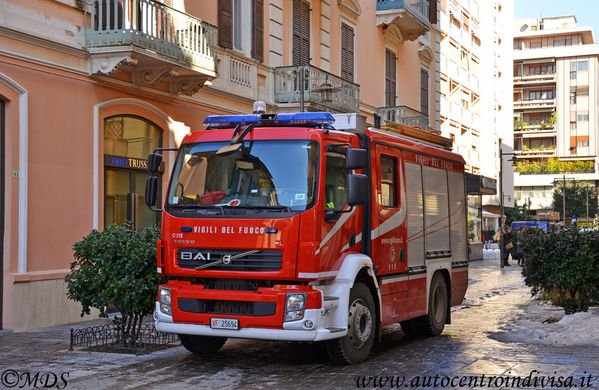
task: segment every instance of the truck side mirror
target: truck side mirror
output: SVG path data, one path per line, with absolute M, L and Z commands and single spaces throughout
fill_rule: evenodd
M 158 177 L 154 176 L 151 176 L 147 178 L 145 190 L 145 201 L 146 205 L 150 207 L 150 210 L 156 204 L 158 185 Z
M 155 174 L 159 171 L 161 163 L 162 163 L 162 155 L 157 153 L 153 153 L 149 155 L 148 160 L 148 170 L 151 174 Z
M 347 151 L 346 161 L 346 165 L 348 169 L 365 169 L 368 164 L 368 155 L 365 149 L 356 149 L 352 148 Z
M 350 206 L 365 205 L 368 203 L 368 196 L 369 192 L 368 179 L 367 175 L 359 174 L 350 174 L 348 177 L 348 203 Z

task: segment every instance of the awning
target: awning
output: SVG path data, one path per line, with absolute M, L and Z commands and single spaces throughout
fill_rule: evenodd
M 467 191 L 468 195 L 495 195 L 497 192 L 497 184 L 496 180 L 477 175 L 466 173 Z
M 523 64 L 533 64 L 542 63 L 555 62 L 555 58 L 543 58 L 539 59 L 531 59 L 522 61 Z

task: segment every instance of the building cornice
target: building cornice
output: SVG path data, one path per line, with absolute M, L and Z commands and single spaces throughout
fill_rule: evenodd
M 5 37 L 10 38 L 52 50 L 75 56 L 81 58 L 86 58 L 88 54 L 86 50 L 76 48 L 49 40 L 41 38 L 25 33 L 17 31 L 4 27 L 0 26 L 0 37 Z

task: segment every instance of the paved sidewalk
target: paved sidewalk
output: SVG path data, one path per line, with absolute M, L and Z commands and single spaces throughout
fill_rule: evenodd
M 14 377 L 14 373 L 54 373 L 58 379 L 55 388 L 80 389 L 123 389 L 146 388 L 175 389 L 194 386 L 223 389 L 255 389 L 269 387 L 275 389 L 312 388 L 325 389 L 331 388 L 348 389 L 364 384 L 366 388 L 390 388 L 395 385 L 406 388 L 415 383 L 437 375 L 440 386 L 442 377 L 467 376 L 520 376 L 524 379 L 532 373 L 531 380 L 537 377 L 537 384 L 513 386 L 496 382 L 483 388 L 541 388 L 540 376 L 553 377 L 554 389 L 560 376 L 572 376 L 573 383 L 580 387 L 580 378 L 592 375 L 593 388 L 599 388 L 599 349 L 595 347 L 556 347 L 544 345 L 504 342 L 500 336 L 513 317 L 525 315 L 531 292 L 523 283 L 518 266 L 499 269 L 497 260 L 471 262 L 469 288 L 464 305 L 453 309 L 452 322 L 438 338 L 414 339 L 405 336 L 398 326 L 385 328 L 383 344 L 376 347 L 367 362 L 354 366 L 335 366 L 330 364 L 321 346 L 317 344 L 302 344 L 245 340 L 229 340 L 220 352 L 211 357 L 197 357 L 178 347 L 142 356 L 68 351 L 70 326 L 61 326 L 26 332 L 0 335 L 0 374 L 9 379 Z M 459 388 L 456 382 L 439 388 Z M 433 382 L 425 383 L 418 388 L 432 388 Z M 33 388 L 20 382 L 14 388 Z M 385 383 L 375 376 L 389 377 Z M 63 382 L 59 376 L 68 373 Z M 469 382 L 462 382 L 465 389 Z

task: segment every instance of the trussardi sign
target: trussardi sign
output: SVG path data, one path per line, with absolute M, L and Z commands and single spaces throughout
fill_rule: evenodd
M 147 160 L 143 159 L 128 157 L 109 155 L 105 155 L 104 160 L 105 166 L 110 167 L 125 168 L 132 169 L 147 170 Z

